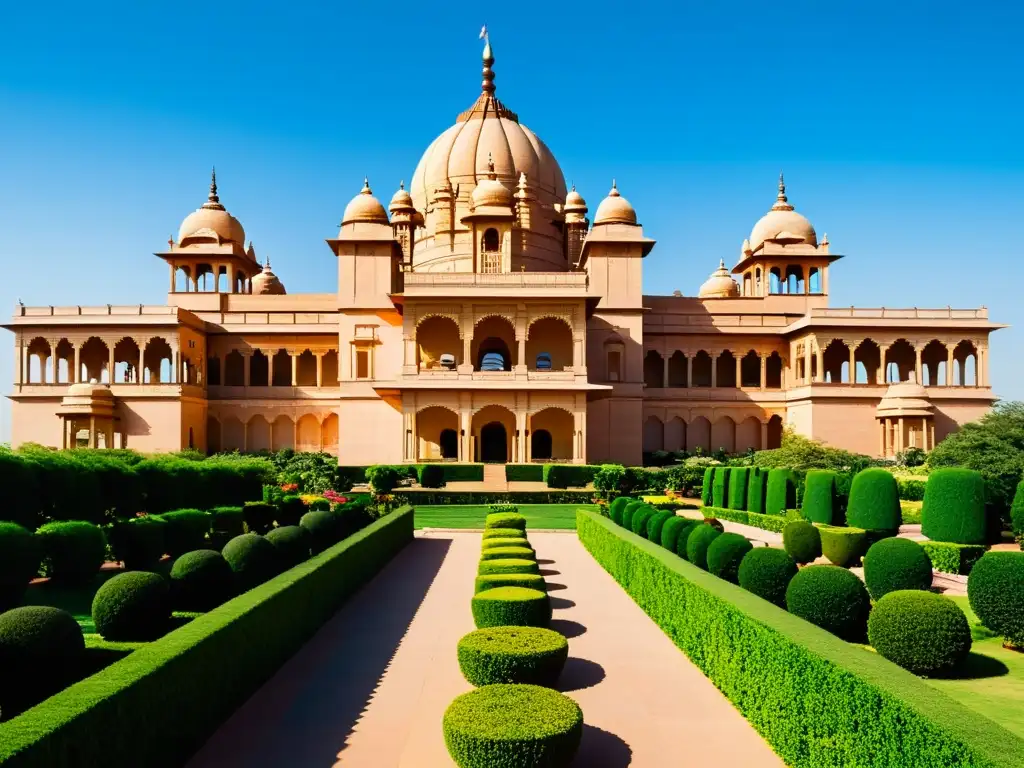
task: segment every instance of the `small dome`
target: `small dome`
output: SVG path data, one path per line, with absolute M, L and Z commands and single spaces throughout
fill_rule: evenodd
M 636 212 L 628 201 L 620 195 L 614 180 L 612 188 L 606 198 L 600 203 L 595 214 L 594 225 L 609 224 L 624 224 L 637 225 Z
M 574 184 L 566 197 L 563 209 L 565 213 L 585 213 L 588 211 L 584 198 L 576 190 Z
M 378 199 L 374 197 L 368 183 L 368 179 L 364 179 L 364 186 L 358 195 L 353 198 L 346 207 L 343 216 L 342 225 L 357 222 L 389 224 L 387 213 Z
M 911 371 L 907 381 L 891 383 L 876 408 L 876 416 L 928 416 L 932 414 L 933 408 L 926 388 L 917 381 L 916 372 Z
M 110 398 L 114 397 L 108 384 L 99 383 L 96 379 L 92 379 L 88 382 L 83 382 L 72 385 L 68 388 L 66 397 L 92 397 Z
M 815 230 L 807 218 L 796 212 L 788 200 L 783 176 L 780 174 L 777 199 L 770 211 L 756 223 L 749 238 L 749 246 L 752 251 L 759 249 L 767 241 L 775 240 L 784 243 L 799 243 L 817 247 L 817 238 Z
M 719 268 L 712 273 L 708 280 L 704 282 L 700 288 L 698 296 L 702 298 L 717 298 L 738 297 L 740 293 L 738 284 L 731 276 L 724 264 L 724 260 L 720 260 Z
M 240 222 L 228 212 L 220 201 L 217 191 L 215 170 L 212 174 L 210 189 L 207 202 L 186 217 L 179 228 L 178 241 L 179 246 L 198 242 L 214 240 L 235 243 L 244 248 L 245 232 Z
M 284 285 L 271 269 L 269 259 L 265 263 L 262 271 L 253 277 L 251 281 L 253 295 L 284 295 L 286 292 Z
M 488 172 L 487 177 L 479 182 L 474 189 L 471 196 L 471 204 L 474 209 L 483 206 L 494 206 L 510 208 L 513 204 L 513 193 L 497 179 L 492 158 L 488 156 Z
M 392 214 L 400 212 L 411 212 L 415 210 L 411 195 L 405 188 L 403 180 L 400 184 L 399 190 L 394 193 L 389 205 L 389 210 Z

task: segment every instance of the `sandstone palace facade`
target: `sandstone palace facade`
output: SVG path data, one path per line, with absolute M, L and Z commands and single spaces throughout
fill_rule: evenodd
M 642 294 L 644 259 L 658 257 L 632 206 L 614 185 L 592 213 L 580 193 L 568 188 L 553 152 L 496 97 L 490 44 L 484 50 L 482 93 L 426 150 L 407 187 L 401 185 L 385 210 L 366 183 L 345 209 L 339 233 L 326 242 L 337 261 L 336 291 L 291 295 L 267 262 L 261 265 L 241 223 L 224 208 L 214 177 L 207 201 L 182 222 L 178 235 L 160 254 L 170 279 L 166 306 L 19 306 L 7 327 L 14 335 L 16 377 L 11 395 L 13 444 L 127 446 L 141 451 L 281 449 L 336 452 L 340 463 L 355 465 L 433 460 L 518 462 L 546 460 L 640 464 L 642 451 L 688 449 L 743 451 L 777 446 L 785 425 L 811 438 L 870 455 L 891 455 L 913 445 L 927 450 L 962 423 L 979 418 L 995 400 L 988 377 L 990 323 L 985 309 L 866 309 L 828 306 L 831 271 L 840 256 L 789 201 L 782 178 L 731 269 L 722 262 L 695 296 Z

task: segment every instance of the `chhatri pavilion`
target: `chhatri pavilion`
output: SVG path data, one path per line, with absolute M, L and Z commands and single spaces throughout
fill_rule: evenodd
M 214 176 L 207 200 L 181 223 L 177 236 L 156 256 L 166 264 L 169 286 L 166 305 L 22 306 L 6 326 L 14 335 L 16 364 L 12 400 L 12 442 L 56 446 L 131 447 L 140 451 L 284 449 L 334 452 L 345 465 L 426 461 L 640 463 L 643 451 L 775 448 L 786 425 L 800 434 L 860 453 L 887 457 L 914 446 L 927 450 L 961 424 L 983 416 L 995 400 L 989 381 L 988 336 L 995 326 L 984 309 L 868 309 L 829 306 L 830 271 L 841 255 L 793 205 L 782 177 L 731 268 L 722 260 L 694 296 L 642 294 L 643 260 L 659 257 L 635 210 L 614 183 L 592 211 L 581 192 L 568 187 L 555 155 L 496 95 L 490 43 L 484 48 L 482 92 L 426 149 L 413 173 L 384 206 L 366 182 L 345 209 L 340 230 L 326 242 L 338 262 L 336 291 L 292 294 L 267 262 L 261 262 L 240 221 L 227 212 Z

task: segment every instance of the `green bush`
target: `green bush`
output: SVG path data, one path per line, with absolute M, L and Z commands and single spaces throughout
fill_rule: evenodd
M 785 594 L 790 581 L 798 570 L 796 563 L 784 550 L 770 547 L 751 548 L 742 558 L 737 573 L 738 584 L 743 588 L 780 607 L 785 609 Z
M 207 546 L 206 538 L 211 529 L 213 519 L 211 514 L 197 509 L 180 509 L 164 513 L 160 516 L 166 523 L 164 534 L 166 552 L 172 557 L 176 557 L 187 552 L 203 548 Z
M 781 534 L 785 526 L 789 522 L 785 517 L 774 515 L 769 515 L 738 510 L 731 510 L 712 507 L 706 507 L 701 511 L 706 517 L 739 523 Z
M 726 467 L 717 467 L 714 471 L 712 481 L 712 506 L 723 508 L 727 507 L 730 484 L 730 468 Z
M 418 505 L 487 505 L 499 501 L 520 504 L 576 504 L 589 505 L 593 503 L 594 492 L 587 490 L 504 491 L 451 491 L 446 489 L 438 490 L 421 490 L 400 488 L 395 491 L 395 497 L 401 504 Z
M 13 609 L 0 614 L 0 685 L 0 706 L 5 720 L 46 698 L 67 684 L 79 673 L 85 651 L 85 643 L 81 628 L 75 619 L 63 610 L 48 606 L 26 606 Z M 0 737 L 0 755 L 3 750 Z
M 521 535 L 517 537 L 499 538 L 491 538 L 483 539 L 481 549 L 484 551 L 497 548 L 514 547 L 520 547 L 528 549 L 532 552 L 533 548 L 525 536 Z
M 565 695 L 541 686 L 496 684 L 483 687 L 457 697 L 443 714 L 443 729 L 446 746 L 453 761 L 460 768 L 532 768 L 569 766 L 578 749 L 583 733 L 583 717 L 579 706 Z
M 970 606 L 984 626 L 1002 636 L 1015 647 L 1024 648 L 1024 602 L 1021 598 L 1024 593 L 1024 552 L 1000 552 L 987 552 L 974 566 L 968 579 L 968 595 Z
M 446 483 L 442 466 L 435 464 L 425 464 L 420 469 L 418 475 L 419 484 L 424 488 L 438 488 L 445 487 Z
M 484 541 L 494 538 L 521 538 L 525 537 L 524 529 L 516 528 L 487 528 L 482 532 L 482 537 Z
M 31 532 L 16 523 L 0 522 L 0 613 L 16 606 L 20 603 L 29 583 L 38 573 L 40 562 L 39 543 Z
M 325 498 L 316 498 L 312 500 L 307 505 L 300 497 L 299 501 L 303 503 L 303 508 L 300 510 L 297 518 L 293 518 L 296 522 L 284 522 L 280 519 L 277 520 L 279 526 L 284 527 L 288 525 L 297 525 L 302 515 L 306 510 L 313 511 L 319 511 L 323 510 L 330 511 L 332 508 L 332 503 Z M 283 508 L 282 504 L 279 509 Z M 281 512 L 278 513 L 280 518 Z
M 389 494 L 398 484 L 404 475 L 398 468 L 388 465 L 377 465 L 366 468 L 365 477 L 373 493 L 380 495 L 385 494 Z
M 1011 506 L 1011 525 L 1015 538 L 1024 550 L 1024 479 L 1018 485 Z
M 900 499 L 906 501 L 923 501 L 926 489 L 926 481 L 918 479 L 902 478 L 897 478 L 897 485 Z
M 472 614 L 477 628 L 504 626 L 525 626 L 542 627 L 547 626 L 551 618 L 551 607 L 547 593 L 539 590 L 513 586 L 492 588 L 475 594 L 471 602 Z
M 931 540 L 965 544 L 984 544 L 986 539 L 985 483 L 980 472 L 961 468 L 941 468 L 933 471 L 928 478 L 922 509 L 922 533 Z
M 278 550 L 265 538 L 257 534 L 244 534 L 229 541 L 222 550 L 222 554 L 234 573 L 236 589 L 240 593 L 245 592 L 269 580 L 282 571 L 282 563 Z
M 712 466 L 708 466 L 704 471 L 701 493 L 701 501 L 703 506 L 711 506 L 713 499 L 713 486 L 716 467 Z
M 272 520 L 277 522 L 278 526 L 292 526 L 299 525 L 301 518 L 312 509 L 307 507 L 302 498 L 297 495 L 284 495 L 272 512 Z M 265 533 L 269 530 L 269 526 L 264 529 L 249 531 L 256 533 Z M 329 501 L 325 507 L 318 507 L 317 511 L 323 510 L 330 511 Z
M 309 534 L 303 527 L 296 525 L 278 527 L 267 533 L 265 537 L 276 549 L 280 557 L 282 571 L 286 570 L 308 559 L 311 553 L 311 543 Z
M 822 554 L 822 543 L 819 529 L 809 522 L 802 520 L 793 520 L 786 524 L 783 530 L 783 546 L 786 552 L 799 564 L 804 564 L 812 562 Z
M 891 591 L 875 603 L 868 620 L 868 635 L 871 645 L 884 657 L 915 674 L 922 675 L 940 675 L 950 672 L 965 659 L 971 648 L 972 636 L 966 616 L 956 603 L 942 595 L 914 590 Z
M 675 552 L 681 559 L 688 560 L 688 555 L 687 549 L 690 535 L 699 528 L 705 527 L 701 522 L 687 519 L 684 523 L 683 527 L 680 529 L 676 538 L 675 548 Z
M 922 541 L 921 545 L 931 560 L 933 569 L 946 573 L 968 575 L 977 561 L 986 553 L 986 547 L 982 545 L 963 545 L 944 542 Z
M 820 523 L 828 525 L 837 524 L 842 521 L 836 519 L 837 504 L 836 499 L 836 474 L 829 470 L 809 470 L 806 475 L 801 509 L 804 517 L 812 522 Z
M 932 567 L 929 557 L 917 542 L 907 539 L 891 537 L 876 542 L 870 546 L 863 558 L 865 584 L 872 598 L 877 601 L 890 592 L 908 590 L 929 590 L 932 583 Z
M 481 553 L 481 560 L 514 559 L 535 559 L 536 557 L 534 550 L 528 547 L 494 547 L 496 548 L 484 549 Z
M 234 595 L 234 576 L 231 567 L 220 553 L 212 550 L 197 550 L 182 555 L 175 560 L 170 571 L 170 596 L 172 609 L 180 611 L 203 612 L 212 610 Z
M 867 620 L 870 609 L 870 598 L 864 585 L 858 577 L 848 570 L 832 565 L 812 565 L 801 569 L 791 580 L 786 592 L 786 606 L 790 612 L 846 640 L 853 642 L 862 642 L 865 636 Z
M 95 592 L 91 611 L 96 630 L 104 639 L 111 641 L 147 641 L 158 637 L 168 629 L 171 612 L 171 603 L 169 586 L 166 580 L 158 574 L 138 571 L 121 573 L 109 579 Z
M 736 467 L 729 470 L 727 505 L 728 509 L 739 510 L 746 510 L 750 469 L 743 467 Z
M 212 522 L 211 539 L 221 544 L 232 538 L 245 532 L 245 515 L 243 506 L 220 506 L 209 510 L 213 518 Z
M 341 539 L 340 521 L 338 516 L 333 513 L 325 511 L 315 511 L 304 514 L 300 521 L 300 527 L 304 529 L 309 536 L 309 543 L 312 554 L 316 554 L 330 548 Z
M 637 511 L 648 506 L 646 503 L 641 500 L 637 500 L 629 503 L 625 506 L 622 517 L 622 526 L 626 529 L 632 531 L 632 520 Z
M 822 554 L 833 564 L 842 567 L 850 567 L 856 565 L 867 549 L 867 535 L 863 529 L 847 527 L 827 526 L 818 526 L 820 537 Z
M 637 500 L 627 496 L 620 496 L 613 500 L 609 506 L 609 516 L 617 525 L 622 525 L 623 515 L 626 506 L 630 503 Z
M 767 487 L 768 471 L 761 467 L 751 467 L 748 478 L 747 497 L 747 511 L 759 514 L 765 514 L 765 508 Z
M 564 636 L 550 629 L 527 626 L 495 626 L 470 632 L 459 640 L 457 650 L 459 665 L 465 679 L 476 687 L 498 683 L 517 683 L 554 687 L 564 667 L 568 654 L 568 644 Z
M 492 529 L 500 529 L 513 528 L 521 531 L 525 531 L 527 522 L 525 517 L 516 513 L 505 513 L 500 512 L 488 514 L 485 519 L 485 528 Z
M 95 576 L 104 562 L 107 543 L 102 529 L 91 523 L 83 521 L 49 522 L 36 531 L 46 573 L 56 582 L 60 582 L 66 585 L 80 585 L 90 582 Z
M 901 511 L 895 478 L 890 472 L 880 468 L 869 468 L 858 473 L 852 481 L 846 517 L 849 525 L 871 531 L 880 531 L 895 534 L 901 523 Z
M 549 488 L 584 488 L 593 481 L 596 474 L 601 468 L 596 466 L 573 464 L 552 464 L 543 464 L 542 478 Z
M 160 515 L 148 515 L 141 517 L 129 518 L 115 521 L 108 529 L 108 535 L 114 559 L 123 563 L 126 570 L 153 570 L 167 550 L 165 542 L 165 530 L 168 524 Z
M 1009 768 L 1024 765 L 1024 740 L 878 655 L 835 638 L 748 592 L 705 573 L 651 543 L 635 539 L 592 511 L 577 512 L 577 532 L 581 543 L 763 737 L 786 765 L 798 768 L 853 766 L 898 766 L 902 768 L 932 768 L 942 766 Z
M 543 482 L 543 466 L 539 464 L 505 464 L 505 478 L 507 482 Z
M 750 541 L 740 534 L 734 533 L 723 533 L 712 541 L 706 552 L 707 570 L 712 574 L 733 583 L 737 583 L 738 569 L 743 558 L 753 547 Z
M 661 510 L 656 512 L 648 520 L 646 526 L 645 538 L 656 543 L 661 543 L 661 533 L 666 522 L 670 519 L 676 516 L 674 512 Z
M 478 576 L 491 575 L 501 575 L 521 573 L 528 574 L 539 574 L 539 566 L 535 559 L 531 559 L 505 558 L 507 559 L 480 561 L 478 568 Z
M 710 525 L 704 524 L 697 524 L 686 538 L 686 559 L 703 570 L 708 570 L 707 553 L 713 541 L 721 535 L 720 531 Z
M 676 544 L 679 534 L 689 521 L 681 516 L 673 515 L 666 520 L 662 527 L 660 538 L 658 542 L 664 548 L 671 552 L 676 552 Z
M 425 467 L 435 467 L 440 469 L 442 474 L 442 485 L 436 487 L 445 487 L 447 483 L 458 482 L 481 482 L 483 478 L 483 464 L 474 464 L 464 463 L 446 462 L 444 463 L 401 465 L 396 468 L 401 476 L 401 470 L 407 470 L 410 474 L 409 476 L 415 479 L 422 485 L 422 472 Z
M 246 502 L 243 507 L 243 514 L 246 532 L 263 534 L 273 526 L 274 521 L 278 516 L 278 507 L 273 504 L 260 501 L 256 502 Z M 296 495 L 291 497 L 300 501 Z
M 474 594 L 493 588 L 508 586 L 524 587 L 547 592 L 547 585 L 542 575 L 529 573 L 500 573 L 480 575 L 476 577 L 474 588 Z
M 632 516 L 630 526 L 630 530 L 634 533 L 641 536 L 645 536 L 646 532 L 647 521 L 658 512 L 654 508 L 646 504 L 637 509 Z
M 769 471 L 766 482 L 765 501 L 765 514 L 784 515 L 786 510 L 796 508 L 796 478 L 793 472 L 788 469 L 777 468 Z

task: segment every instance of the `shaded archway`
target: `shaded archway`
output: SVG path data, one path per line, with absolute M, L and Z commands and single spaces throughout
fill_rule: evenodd
M 28 349 L 28 356 L 29 362 L 28 369 L 25 373 L 25 381 L 32 384 L 47 383 L 53 383 L 53 377 L 50 368 L 51 353 L 50 344 L 42 337 L 36 337 L 29 342 Z
M 673 352 L 668 362 L 668 387 L 683 388 L 688 387 L 687 372 L 687 359 L 683 352 L 677 350 Z
M 670 419 L 665 423 L 664 430 L 664 450 L 671 451 L 680 451 L 685 449 L 686 441 L 686 425 L 682 418 L 677 416 Z
M 488 405 L 476 412 L 471 420 L 471 429 L 475 446 L 474 453 L 476 460 L 487 462 L 505 462 L 513 460 L 512 454 L 513 438 L 516 433 L 515 415 L 508 408 L 498 405 Z
M 173 352 L 167 340 L 161 337 L 153 337 L 147 341 L 143 356 L 143 362 L 144 368 L 143 375 L 145 383 L 171 383 L 175 382 L 174 375 Z
M 313 352 L 307 349 L 298 356 L 296 363 L 296 380 L 297 386 L 306 387 L 315 387 L 317 384 L 317 360 Z
M 246 450 L 246 427 L 239 419 L 233 416 L 229 416 L 221 419 L 221 450 L 226 451 L 237 451 L 241 452 Z
M 736 425 L 732 418 L 723 415 L 712 424 L 711 443 L 713 451 L 723 450 L 728 453 L 736 453 Z
M 698 416 L 687 423 L 686 432 L 686 451 L 693 452 L 699 451 L 705 454 L 711 453 L 711 425 L 707 418 L 703 416 Z
M 218 420 L 212 417 L 208 417 L 206 430 L 207 432 L 207 445 L 208 453 L 216 453 L 222 450 L 221 424 Z
M 533 460 L 548 460 L 552 459 L 553 446 L 551 433 L 545 429 L 532 430 L 531 437 L 531 456 Z
M 277 349 L 273 356 L 273 361 L 271 386 L 280 387 L 284 387 L 291 386 L 292 380 L 292 373 L 291 369 L 292 361 L 291 357 L 285 349 Z
M 207 384 L 211 386 L 217 386 L 221 385 L 223 380 L 221 359 L 213 356 L 207 357 Z
M 782 385 L 783 359 L 776 350 L 769 355 L 766 361 L 766 389 L 781 389 Z
M 460 336 L 458 323 L 450 316 L 434 315 L 421 320 L 416 330 L 416 341 L 417 367 L 427 370 L 440 367 L 442 355 L 450 355 L 457 365 L 462 363 L 463 344 Z
M 339 420 L 336 413 L 331 413 L 326 417 L 321 425 L 321 443 L 323 451 L 334 454 L 338 454 L 339 428 Z
M 514 325 L 507 319 L 500 316 L 488 316 L 476 324 L 471 349 L 475 370 L 499 370 L 510 371 L 517 362 L 513 351 L 517 348 Z
M 750 450 L 762 450 L 761 439 L 761 422 L 756 417 L 751 416 L 738 423 L 735 428 L 735 451 L 738 453 L 744 453 Z
M 643 427 L 642 445 L 644 453 L 649 453 L 664 450 L 664 426 L 662 422 L 658 417 L 651 415 L 645 421 Z
M 266 354 L 261 350 L 258 349 L 253 351 L 252 355 L 249 362 L 249 386 L 258 387 L 264 387 L 269 386 L 269 360 Z
M 743 357 L 740 364 L 741 368 L 741 377 L 740 386 L 747 388 L 759 388 L 761 383 L 761 359 L 755 350 L 750 350 Z
M 256 451 L 267 451 L 271 450 L 271 444 L 270 423 L 261 415 L 255 415 L 249 419 L 246 425 L 246 450 L 251 452 Z
M 573 414 L 561 408 L 550 407 L 541 410 L 529 416 L 528 424 L 531 440 L 531 459 L 549 459 L 557 461 L 571 461 L 574 457 L 575 424 Z M 533 452 L 533 448 L 537 443 L 533 440 L 539 432 L 546 432 L 551 445 L 550 450 L 546 456 Z
M 416 460 L 438 460 L 446 458 L 441 434 L 448 430 L 457 433 L 459 426 L 457 413 L 447 408 L 440 406 L 430 406 L 419 410 L 416 414 L 416 429 L 418 441 Z M 455 453 L 457 458 L 457 440 L 455 446 Z
M 764 448 L 769 450 L 781 447 L 783 431 L 783 423 L 782 418 L 778 415 L 774 415 L 768 420 L 767 431 L 767 444 Z
M 441 430 L 439 443 L 441 456 L 442 459 L 457 459 L 458 455 L 458 432 L 454 429 L 449 428 Z
M 539 319 L 530 325 L 526 345 L 527 366 L 532 370 L 546 370 L 561 371 L 573 366 L 573 336 L 571 327 L 565 320 L 549 317 Z M 542 367 L 541 358 L 546 355 L 546 367 Z
M 854 383 L 873 384 L 881 383 L 878 378 L 881 362 L 881 353 L 878 344 L 869 338 L 862 341 L 857 347 L 854 353 L 856 369 Z
M 114 345 L 114 370 L 113 383 L 139 383 L 139 373 L 140 351 L 138 345 L 134 339 L 129 337 L 123 337 Z
M 504 425 L 499 422 L 490 422 L 481 427 L 480 438 L 480 460 L 485 463 L 503 463 L 507 461 L 508 453 L 508 434 Z
M 321 450 L 321 426 L 316 417 L 311 414 L 305 414 L 298 419 L 295 429 L 296 433 L 296 443 L 295 450 L 302 452 L 313 452 Z M 276 437 L 276 426 L 275 428 L 275 439 Z
M 109 348 L 103 340 L 95 336 L 89 338 L 80 349 L 79 358 L 82 371 L 79 372 L 78 381 L 87 382 L 94 380 L 98 382 L 109 383 L 108 371 L 109 361 Z M 163 339 L 153 339 L 150 344 L 156 341 L 162 342 L 166 346 L 168 357 L 170 354 L 170 348 Z
M 954 368 L 954 385 L 959 386 L 977 386 L 977 367 L 978 355 L 976 346 L 969 340 L 961 340 L 953 350 Z
M 824 351 L 823 356 L 824 382 L 833 383 L 851 383 L 850 368 L 850 350 L 846 343 L 840 339 L 832 339 Z
M 716 361 L 716 386 L 720 388 L 734 388 L 737 386 L 736 375 L 736 359 L 730 350 L 724 350 L 718 357 Z
M 931 340 L 923 349 L 921 354 L 922 370 L 922 384 L 926 386 L 933 386 L 948 385 L 949 381 L 948 362 L 948 350 L 945 344 L 937 340 Z
M 694 357 L 692 369 L 692 380 L 690 387 L 711 387 L 711 376 L 712 364 L 710 354 L 703 350 L 699 350 Z
M 645 354 L 644 361 L 644 379 L 645 385 L 649 388 L 663 388 L 664 362 L 660 353 L 655 350 L 650 350 Z
M 227 386 L 245 386 L 244 373 L 244 359 L 241 353 L 237 350 L 231 350 L 224 358 L 224 372 L 223 383 Z
M 272 424 L 272 437 L 271 444 L 273 452 L 288 449 L 295 450 L 295 424 L 289 416 L 283 414 L 276 417 Z
M 908 381 L 911 372 L 915 371 L 916 363 L 916 354 L 913 346 L 905 339 L 898 339 L 885 350 L 885 383 L 894 383 Z

